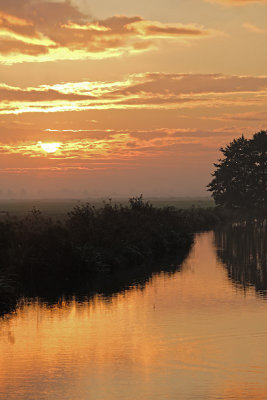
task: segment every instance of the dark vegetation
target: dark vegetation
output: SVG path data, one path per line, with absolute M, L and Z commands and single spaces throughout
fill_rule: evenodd
M 225 211 L 221 210 L 193 208 L 189 210 L 178 210 L 172 207 L 156 208 L 146 201 L 141 196 L 130 199 L 128 205 L 105 203 L 102 208 L 96 208 L 90 204 L 78 205 L 70 212 L 65 220 L 56 221 L 44 215 L 34 208 L 31 213 L 22 219 L 6 215 L 0 222 L 0 304 L 0 308 L 5 309 L 14 303 L 18 294 L 37 295 L 77 289 L 86 283 L 87 287 L 96 287 L 99 292 L 108 282 L 121 276 L 127 285 L 134 281 L 136 275 L 151 273 L 156 269 L 179 264 L 186 255 L 193 241 L 193 233 L 205 229 L 210 229 L 227 218 Z M 122 280 L 118 286 L 124 286 Z
M 1 215 L 0 226 L 0 312 L 11 308 L 20 294 L 35 296 L 66 291 L 75 291 L 83 286 L 90 291 L 114 290 L 114 285 L 109 282 L 115 282 L 116 290 L 135 283 L 137 276 L 146 280 L 155 271 L 179 266 L 193 243 L 193 233 L 211 229 L 225 222 L 235 223 L 240 226 L 246 221 L 255 225 L 255 219 L 265 225 L 267 203 L 266 193 L 267 177 L 267 131 L 261 131 L 248 140 L 243 137 L 237 139 L 221 150 L 224 156 L 216 166 L 213 179 L 208 186 L 217 205 L 215 208 L 203 208 L 179 209 L 168 206 L 160 208 L 144 201 L 142 196 L 130 199 L 128 204 L 114 204 L 110 201 L 99 208 L 89 203 L 76 205 L 65 218 L 53 219 L 34 209 L 25 217 L 11 217 L 8 213 Z M 249 240 L 245 236 L 240 243 L 234 234 L 230 240 L 226 234 L 221 233 L 215 237 L 223 250 L 219 255 L 227 266 L 230 278 L 243 285 L 245 281 L 260 289 L 266 277 L 266 260 L 263 268 L 251 264 L 254 257 L 249 245 Z M 235 269 L 236 259 L 242 259 L 242 253 L 248 261 L 241 269 Z
M 237 286 L 245 290 L 252 285 L 257 292 L 267 297 L 267 270 L 266 259 L 267 237 L 266 232 L 267 194 L 267 130 L 254 133 L 253 139 L 247 139 L 243 136 L 235 140 L 221 150 L 223 157 L 218 164 L 214 164 L 216 168 L 212 180 L 207 187 L 212 193 L 215 203 L 221 210 L 225 210 L 229 214 L 228 222 L 231 222 L 225 228 L 215 232 L 215 239 L 218 256 L 227 268 L 228 276 Z
M 219 164 L 214 164 L 216 168 L 211 181 L 208 186 L 208 190 L 212 192 L 216 205 L 232 209 L 238 209 L 244 212 L 253 209 L 266 215 L 267 207 L 267 131 L 260 131 L 254 135 L 252 139 L 247 139 L 242 136 L 232 142 L 224 148 L 220 148 L 223 154 L 223 158 L 219 160 Z

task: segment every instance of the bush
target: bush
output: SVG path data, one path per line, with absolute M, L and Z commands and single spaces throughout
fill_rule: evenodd
M 106 280 L 107 274 L 117 273 L 122 275 L 138 267 L 145 271 L 151 270 L 151 265 L 157 265 L 165 257 L 176 259 L 178 255 L 181 260 L 187 253 L 193 241 L 193 233 L 200 230 L 209 229 L 226 218 L 217 209 L 204 209 L 178 210 L 172 207 L 156 208 L 146 201 L 140 196 L 129 200 L 129 205 L 125 206 L 109 203 L 104 203 L 103 207 L 98 209 L 89 204 L 78 205 L 68 214 L 65 222 L 58 222 L 43 216 L 40 211 L 34 209 L 26 218 L 18 219 L 9 217 L 0 223 L 0 253 L 1 265 L 0 273 L 4 280 L 12 278 L 16 283 L 16 288 L 33 292 L 38 295 L 40 291 L 62 290 L 66 288 L 74 288 L 86 282 L 90 282 L 102 276 L 102 280 Z M 7 296 L 8 292 L 1 291 Z

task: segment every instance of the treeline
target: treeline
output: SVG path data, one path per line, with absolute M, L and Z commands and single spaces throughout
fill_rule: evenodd
M 146 201 L 140 196 L 129 200 L 129 204 L 125 206 L 115 204 L 111 202 L 105 203 L 102 208 L 96 208 L 90 204 L 78 205 L 67 215 L 65 221 L 56 221 L 42 215 L 40 211 L 33 209 L 25 218 L 17 218 L 8 216 L 0 222 L 0 308 L 10 307 L 10 303 L 15 300 L 18 293 L 27 291 L 36 295 L 46 292 L 78 287 L 84 282 L 105 281 L 113 276 L 135 268 L 149 269 L 155 263 L 163 262 L 164 258 L 172 255 L 174 260 L 179 255 L 181 260 L 187 253 L 193 242 L 193 232 L 205 229 L 210 229 L 227 218 L 224 210 L 204 209 L 178 210 L 172 207 L 156 208 Z
M 208 190 L 212 192 L 212 197 L 214 198 L 216 205 L 233 209 L 240 210 L 244 213 L 250 213 L 251 210 L 258 210 L 261 214 L 266 216 L 267 206 L 267 188 L 266 184 L 267 180 L 267 130 L 263 130 L 254 134 L 251 139 L 246 139 L 243 135 L 233 141 L 224 148 L 221 148 L 222 156 L 215 165 L 216 169 L 212 175 L 213 179 L 208 185 Z

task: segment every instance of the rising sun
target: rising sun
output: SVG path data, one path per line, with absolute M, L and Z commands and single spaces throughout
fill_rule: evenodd
M 45 152 L 49 153 L 53 153 L 57 151 L 61 145 L 61 143 L 52 142 L 48 143 L 39 142 L 40 145 Z

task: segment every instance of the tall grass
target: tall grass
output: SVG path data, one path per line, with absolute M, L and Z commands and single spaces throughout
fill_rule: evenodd
M 178 210 L 172 207 L 156 208 L 140 196 L 129 200 L 128 205 L 118 205 L 111 202 L 104 203 L 103 208 L 96 208 L 88 203 L 76 206 L 67 216 L 65 220 L 56 222 L 35 209 L 26 217 L 19 219 L 8 216 L 0 222 L 0 303 L 0 309 L 4 298 L 9 296 L 1 282 L 15 282 L 16 290 L 21 291 L 29 290 L 37 294 L 42 291 L 48 292 L 54 289 L 62 290 L 67 287 L 77 287 L 83 282 L 103 281 L 132 270 L 138 266 L 145 271 L 149 269 L 153 263 L 160 263 L 165 257 L 182 258 L 186 255 L 193 241 L 193 233 L 198 230 L 209 229 L 224 219 L 223 215 L 213 209 L 202 209 Z

